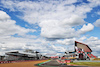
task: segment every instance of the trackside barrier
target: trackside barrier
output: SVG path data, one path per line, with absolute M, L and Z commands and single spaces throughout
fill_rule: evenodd
M 37 60 L 20 60 L 18 61 L 0 61 L 0 64 L 8 63 L 12 63 L 21 62 L 33 61 L 39 61 Z
M 72 61 L 70 60 L 66 60 L 63 62 L 60 61 L 60 60 L 56 60 L 60 63 L 70 63 Z M 79 65 L 67 64 L 67 66 L 77 66 Z
M 65 59 L 66 63 L 70 63 L 72 61 L 70 60 L 66 60 Z

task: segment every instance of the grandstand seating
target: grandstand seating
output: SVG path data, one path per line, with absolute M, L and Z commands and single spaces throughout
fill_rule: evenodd
M 92 54 L 87 54 L 89 58 L 98 58 Z
M 94 58 L 98 58 L 92 54 L 90 55 L 93 56 Z
M 91 58 L 90 54 L 87 54 L 89 58 Z

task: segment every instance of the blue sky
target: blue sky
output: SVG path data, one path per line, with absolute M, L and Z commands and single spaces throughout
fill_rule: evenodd
M 61 55 L 59 54 L 62 53 L 67 50 L 74 50 L 74 43 L 76 41 L 78 41 L 89 45 L 92 50 L 94 55 L 100 56 L 100 49 L 99 51 L 100 45 L 100 22 L 100 0 L 49 0 L 51 1 L 45 0 L 16 0 L 8 0 L 10 1 L 4 0 L 0 0 L 0 37 L 1 35 L 0 42 L 0 54 L 2 54 L 7 51 L 15 50 L 22 51 L 26 49 L 30 49 L 40 51 L 40 52 L 45 54 L 48 53 L 56 53 L 57 55 Z M 73 47 L 73 48 L 69 48 L 69 47 Z

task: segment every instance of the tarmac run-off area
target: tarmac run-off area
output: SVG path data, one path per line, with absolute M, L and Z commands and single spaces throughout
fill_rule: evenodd
M 39 67 L 88 67 L 86 66 L 79 66 L 73 65 L 69 65 L 62 63 L 60 63 L 56 60 L 53 60 L 49 61 L 39 65 Z

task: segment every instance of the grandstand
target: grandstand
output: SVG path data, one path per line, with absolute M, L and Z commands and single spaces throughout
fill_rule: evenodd
M 1 56 L 0 54 L 0 61 L 3 61 L 5 56 Z
M 31 50 L 27 51 L 29 50 L 23 52 L 15 51 L 4 53 L 9 56 L 6 57 L 6 60 L 11 61 L 12 61 L 15 60 L 13 61 L 18 60 L 35 60 L 42 59 L 42 56 L 39 52 L 35 51 L 29 51 Z
M 88 45 L 75 41 L 75 51 L 71 52 L 67 52 L 69 51 L 65 52 L 65 55 L 64 55 L 67 59 L 71 59 L 84 60 L 88 60 L 96 58 L 98 58 L 92 54 L 92 51 Z

